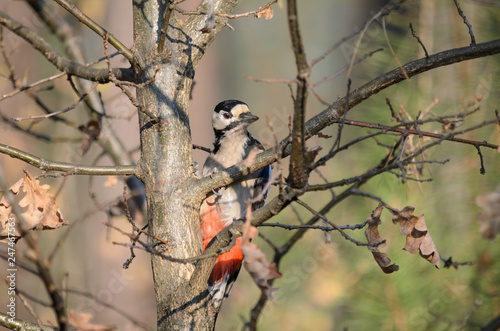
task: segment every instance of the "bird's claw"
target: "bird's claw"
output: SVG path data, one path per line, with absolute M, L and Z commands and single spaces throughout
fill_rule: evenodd
M 216 189 L 212 189 L 213 194 L 219 197 L 222 196 L 225 190 L 225 189 L 223 186 L 222 188 Z
M 196 178 L 200 178 L 199 170 L 199 166 L 197 162 L 195 161 L 192 162 L 188 165 L 194 169 L 191 171 L 191 175 L 192 173 Z

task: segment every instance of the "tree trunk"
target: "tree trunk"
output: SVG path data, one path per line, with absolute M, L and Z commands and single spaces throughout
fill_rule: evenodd
M 166 255 L 178 258 L 187 258 L 201 254 L 202 247 L 199 225 L 199 207 L 203 196 L 193 194 L 189 187 L 195 179 L 190 166 L 192 159 L 192 144 L 188 117 L 189 111 L 189 98 L 196 66 L 208 46 L 225 24 L 226 19 L 217 18 L 217 25 L 214 31 L 204 34 L 199 31 L 206 19 L 206 15 L 193 15 L 181 24 L 175 17 L 175 13 L 166 14 L 169 19 L 169 25 L 165 37 L 162 37 L 162 28 L 168 1 L 148 1 L 134 0 L 134 53 L 137 58 L 140 68 L 135 68 L 138 81 L 147 82 L 137 88 L 137 99 L 139 104 L 157 117 L 159 122 L 154 121 L 144 113 L 140 113 L 141 158 L 139 163 L 140 177 L 145 184 L 148 206 L 148 221 L 150 233 L 165 240 L 166 244 L 157 243 L 156 248 Z M 157 330 L 196 329 L 206 330 L 213 327 L 215 312 L 210 310 L 206 289 L 204 293 L 194 293 L 186 290 L 195 267 L 193 264 L 174 263 L 152 254 L 152 264 L 157 306 Z M 216 13 L 230 13 L 237 2 L 216 1 L 214 5 Z M 198 11 L 208 12 L 207 4 L 202 3 Z M 163 47 L 159 46 L 159 40 L 165 40 Z

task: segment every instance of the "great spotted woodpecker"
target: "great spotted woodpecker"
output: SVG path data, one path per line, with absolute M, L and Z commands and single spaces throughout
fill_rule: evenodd
M 212 123 L 215 135 L 214 149 L 205 162 L 202 172 L 204 177 L 232 166 L 247 158 L 250 152 L 256 147 L 263 151 L 262 144 L 247 131 L 249 125 L 259 119 L 249 111 L 247 104 L 237 100 L 226 100 L 216 106 L 212 115 Z M 204 250 L 212 238 L 236 219 L 244 217 L 247 209 L 247 202 L 260 194 L 266 185 L 271 175 L 271 166 L 267 166 L 252 174 L 237 181 L 206 198 L 201 205 L 200 214 L 200 225 Z M 208 287 L 214 306 L 219 307 L 224 299 L 230 293 L 232 286 L 238 275 L 242 263 L 243 257 L 240 245 L 240 238 L 238 238 L 234 247 L 229 251 L 219 256 L 208 281 Z M 256 210 L 264 205 L 268 190 L 264 194 L 264 198 L 252 204 L 252 209 Z

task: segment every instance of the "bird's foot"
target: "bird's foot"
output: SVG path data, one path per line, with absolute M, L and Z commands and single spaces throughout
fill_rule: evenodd
M 199 166 L 197 162 L 195 161 L 194 161 L 189 164 L 190 165 L 188 166 L 193 168 L 191 172 L 195 177 L 199 179 L 200 177 L 199 170 Z

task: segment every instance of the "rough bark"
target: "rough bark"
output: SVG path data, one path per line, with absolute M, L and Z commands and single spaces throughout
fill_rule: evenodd
M 140 105 L 153 113 L 160 120 L 157 124 L 144 114 L 140 114 L 141 158 L 139 164 L 139 175 L 145 184 L 148 206 L 148 222 L 151 233 L 168 243 L 157 247 L 167 255 L 179 258 L 186 258 L 201 254 L 202 249 L 199 228 L 199 206 L 203 196 L 188 189 L 189 183 L 195 180 L 191 172 L 192 152 L 191 136 L 188 118 L 189 110 L 189 97 L 196 66 L 208 46 L 225 24 L 225 19 L 217 18 L 217 25 L 214 31 L 204 34 L 199 31 L 206 19 L 206 15 L 193 15 L 183 23 L 178 22 L 173 13 L 164 13 L 168 8 L 168 0 L 163 2 L 134 0 L 134 52 L 140 66 L 136 69 L 137 81 L 147 81 L 153 78 L 153 82 L 145 85 L 137 89 L 137 99 Z M 152 264 L 157 305 L 157 326 L 159 330 L 199 329 L 204 330 L 213 328 L 214 312 L 208 312 L 207 297 L 198 291 L 187 291 L 194 268 L 193 264 L 172 263 L 152 254 Z M 216 1 L 214 5 L 217 13 L 230 13 L 237 1 Z M 170 18 L 165 38 L 161 37 L 164 17 Z M 199 12 L 206 12 L 206 4 L 202 3 L 198 9 Z M 160 48 L 157 43 L 164 38 L 165 44 Z

